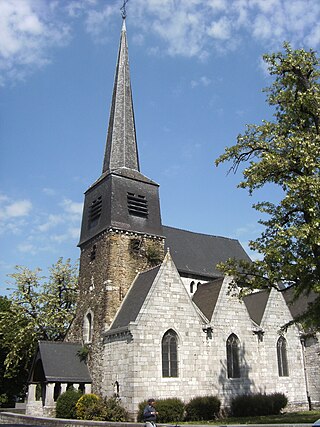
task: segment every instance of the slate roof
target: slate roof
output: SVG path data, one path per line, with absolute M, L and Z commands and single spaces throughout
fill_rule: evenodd
M 103 172 L 110 171 L 123 167 L 126 167 L 130 169 L 139 170 L 139 163 L 137 147 L 135 122 L 134 115 L 130 76 L 129 61 L 125 20 L 123 20 L 116 70 L 113 92 L 110 114 L 107 138 L 103 168 Z
M 308 305 L 314 302 L 319 295 L 313 292 L 311 292 L 307 295 L 308 294 L 303 294 L 299 296 L 295 301 L 294 296 L 294 287 L 290 287 L 283 291 L 283 295 L 290 311 L 293 318 L 295 319 L 302 315 L 307 311 L 308 307 Z
M 130 322 L 134 322 L 135 321 L 146 298 L 148 294 L 156 276 L 161 266 L 158 266 L 139 274 L 133 283 L 126 296 L 111 326 L 109 331 L 128 326 Z
M 52 382 L 60 381 L 58 382 L 83 383 L 91 383 L 91 378 L 86 364 L 78 358 L 77 353 L 82 347 L 80 344 L 60 342 L 45 341 L 41 341 L 38 343 L 38 347 L 31 374 L 31 382 L 32 380 L 32 373 L 38 361 L 41 360 L 45 381 Z
M 210 321 L 212 317 L 222 285 L 224 278 L 220 278 L 213 281 L 206 283 L 200 285 L 194 294 L 192 299 L 195 304 L 206 317 Z
M 165 247 L 170 249 L 170 253 L 177 268 L 180 273 L 191 274 L 209 278 L 217 278 L 222 276 L 220 272 L 216 269 L 216 265 L 220 262 L 226 261 L 229 258 L 242 259 L 250 261 L 250 259 L 240 244 L 238 240 L 229 238 L 209 235 L 188 231 L 166 226 L 163 226 L 163 234 L 166 238 L 165 243 Z
M 249 314 L 250 318 L 258 325 L 260 325 L 268 300 L 269 296 L 269 291 L 263 291 L 259 292 L 256 292 L 250 295 L 245 296 L 243 299 L 244 304 L 245 304 Z

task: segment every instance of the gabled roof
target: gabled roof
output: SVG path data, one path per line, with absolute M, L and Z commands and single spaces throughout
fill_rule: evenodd
M 177 268 L 180 273 L 192 274 L 209 278 L 217 278 L 223 275 L 217 270 L 216 265 L 220 262 L 226 261 L 228 258 L 242 259 L 250 261 L 250 259 L 240 244 L 238 240 L 228 238 L 209 235 L 188 231 L 166 226 L 163 226 L 163 234 L 166 238 L 165 243 L 165 247 L 170 249 L 171 255 Z
M 252 294 L 245 296 L 243 299 L 244 304 L 245 304 L 250 317 L 257 325 L 260 325 L 268 300 L 270 292 L 268 291 L 262 291 L 260 292 L 256 292 Z
M 39 341 L 38 347 L 31 372 L 30 382 L 39 381 L 38 375 L 43 376 L 42 380 L 52 382 L 87 383 L 91 383 L 91 378 L 86 364 L 82 360 L 81 362 L 77 352 L 83 347 L 79 344 L 62 342 L 44 341 Z
M 136 319 L 158 272 L 161 266 L 158 266 L 139 274 L 133 283 L 126 296 L 111 326 L 109 331 L 128 326 L 130 322 L 134 322 Z
M 293 319 L 298 319 L 297 318 L 305 313 L 308 309 L 309 304 L 313 304 L 318 296 L 319 299 L 319 295 L 312 291 L 308 293 L 301 294 L 296 300 L 294 297 L 294 287 L 292 286 L 282 291 L 283 295 L 290 311 Z
M 218 298 L 224 278 L 220 278 L 213 281 L 206 283 L 200 285 L 194 295 L 192 299 L 195 304 L 206 317 L 210 321 L 212 317 Z

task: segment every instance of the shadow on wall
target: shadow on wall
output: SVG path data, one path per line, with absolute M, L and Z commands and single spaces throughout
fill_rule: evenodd
M 246 360 L 246 354 L 245 345 L 241 346 L 239 341 L 235 334 L 231 334 L 227 341 L 227 360 L 220 360 L 220 373 L 218 379 L 224 400 L 221 405 L 229 407 L 233 397 L 250 393 L 255 384 L 253 380 L 249 378 L 249 376 L 251 369 Z

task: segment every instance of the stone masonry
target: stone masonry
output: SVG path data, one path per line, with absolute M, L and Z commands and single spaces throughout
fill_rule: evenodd
M 245 306 L 236 296 L 231 296 L 228 292 L 228 277 L 224 280 L 212 319 L 205 319 L 197 310 L 184 286 L 172 260 L 167 256 L 155 280 L 135 322 L 131 322 L 126 331 L 107 332 L 104 342 L 103 395 L 112 395 L 113 385 L 117 380 L 122 401 L 134 418 L 139 403 L 149 396 L 158 398 L 177 397 L 187 402 L 193 397 L 201 395 L 216 395 L 221 399 L 223 406 L 227 407 L 233 397 L 240 394 L 261 392 L 266 393 L 281 392 L 286 394 L 292 407 L 297 405 L 307 408 L 307 398 L 300 339 L 296 327 L 290 328 L 285 335 L 288 345 L 288 360 L 290 372 L 288 377 L 279 377 L 278 372 L 276 347 L 280 326 L 292 318 L 281 294 L 274 292 L 270 295 L 263 321 L 263 340 L 254 333 L 254 328 Z M 179 373 L 177 378 L 167 378 L 162 376 L 161 344 L 164 333 L 171 328 L 178 334 L 178 347 Z M 240 378 L 227 378 L 226 341 L 231 333 L 239 336 L 241 374 Z M 206 324 L 212 328 L 212 335 L 205 334 Z
M 94 238 L 81 248 L 79 283 L 79 293 L 77 309 L 77 314 L 68 334 L 67 341 L 78 342 L 84 342 L 84 320 L 86 313 L 91 312 L 93 316 L 93 322 L 92 341 L 86 344 L 90 347 L 88 362 L 92 377 L 94 392 L 100 392 L 101 388 L 102 352 L 102 341 L 101 334 L 108 329 L 120 305 L 136 275 L 162 260 L 164 256 L 164 240 L 160 237 L 143 235 L 136 233 L 125 232 L 118 230 L 110 230 Z M 95 252 L 93 260 L 93 251 Z

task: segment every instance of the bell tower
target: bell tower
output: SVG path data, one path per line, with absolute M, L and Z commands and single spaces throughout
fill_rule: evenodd
M 101 374 L 100 368 L 102 357 L 102 333 L 108 329 L 127 291 L 138 272 L 142 271 L 161 262 L 164 256 L 164 239 L 162 231 L 159 196 L 159 185 L 141 173 L 139 163 L 131 86 L 125 16 L 124 13 L 117 61 L 102 174 L 89 188 L 85 193 L 85 197 L 79 246 L 80 250 L 79 295 L 76 317 L 70 328 L 67 340 L 81 342 L 88 345 L 90 349 L 88 362 L 93 382 L 93 391 L 98 392 L 100 388 Z

